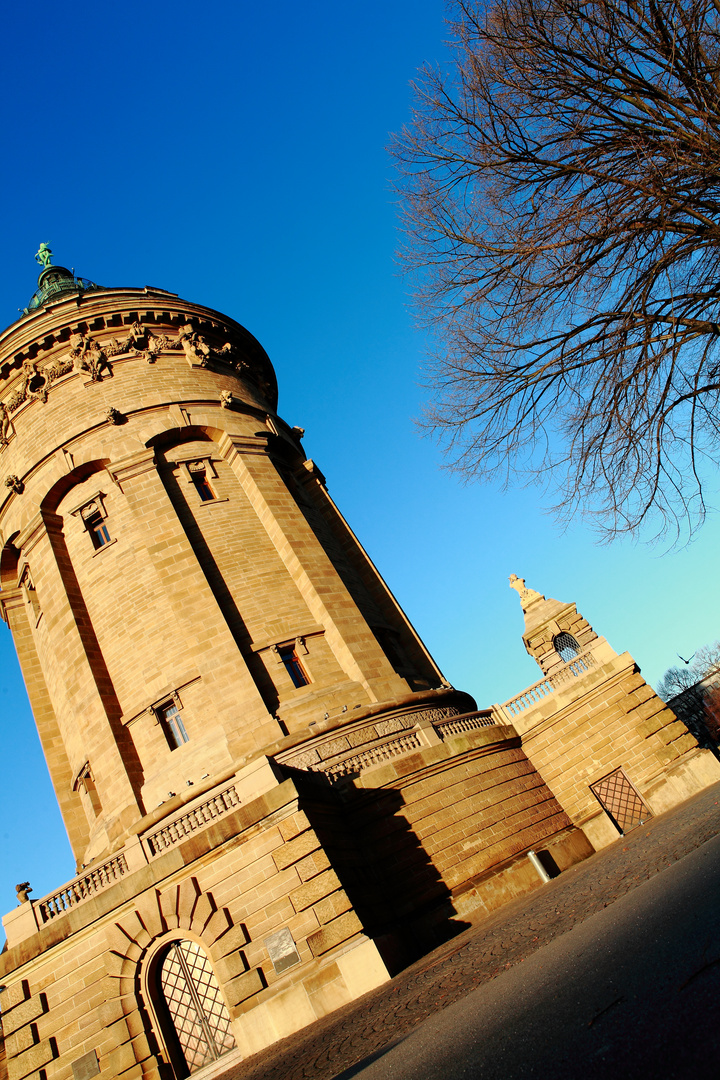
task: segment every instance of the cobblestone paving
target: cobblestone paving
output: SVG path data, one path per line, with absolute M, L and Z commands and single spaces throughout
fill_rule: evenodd
M 720 785 L 715 785 L 675 810 L 658 817 L 532 893 L 486 917 L 369 994 L 226 1071 L 219 1080 L 331 1080 L 348 1071 L 348 1080 L 354 1071 L 352 1067 L 404 1036 L 416 1025 L 510 967 L 669 866 L 720 832 Z

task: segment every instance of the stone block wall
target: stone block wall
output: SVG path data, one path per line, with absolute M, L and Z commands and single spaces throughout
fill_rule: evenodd
M 102 1078 L 164 1077 L 177 1049 L 162 1022 L 153 964 L 163 946 L 180 937 L 200 944 L 209 957 L 231 1019 L 238 1055 L 246 1056 L 349 1001 L 387 978 L 387 971 L 331 866 L 289 780 L 178 845 L 112 886 L 59 915 L 0 957 L 0 976 L 7 987 L 0 997 L 4 1023 L 9 1079 L 71 1080 L 74 1061 L 96 1053 Z M 270 956 L 268 938 L 280 930 L 289 931 L 297 954 L 293 963 L 277 971 Z
M 700 750 L 694 736 L 647 684 L 627 652 L 597 666 L 564 684 L 544 701 L 514 720 L 522 734 L 523 748 L 574 823 L 582 827 L 596 848 L 618 838 L 618 832 L 592 792 L 590 786 L 620 767 L 653 814 L 664 811 L 720 777 L 720 764 L 707 750 Z
M 541 883 L 525 856 L 529 849 L 548 850 L 560 870 L 592 853 L 592 847 L 576 829 L 526 755 L 513 727 L 494 725 L 436 740 L 434 744 L 364 769 L 359 775 L 328 784 L 323 774 L 293 774 L 313 812 L 308 811 L 352 903 L 393 970 L 457 931 L 465 917 L 484 913 Z

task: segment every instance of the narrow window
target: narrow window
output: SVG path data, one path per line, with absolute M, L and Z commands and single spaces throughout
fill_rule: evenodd
M 294 645 L 278 646 L 278 654 L 295 687 L 298 688 L 309 684 L 310 681 L 299 659 Z
M 159 721 L 164 732 L 169 745 L 171 749 L 175 749 L 188 742 L 189 738 L 181 718 L 176 704 L 172 702 L 158 708 L 157 713 Z
M 41 612 L 37 594 L 28 569 L 23 576 L 21 584 L 24 590 L 26 600 L 33 613 L 36 623 L 39 619 Z
M 80 772 L 76 781 L 76 788 L 84 798 L 84 805 L 87 817 L 91 823 L 102 811 L 102 807 L 89 763 L 86 764 Z
M 216 499 L 216 496 L 208 478 L 206 464 L 203 460 L 196 462 L 192 462 L 188 465 L 191 480 L 203 502 Z
M 82 508 L 81 514 L 84 525 L 90 536 L 94 547 L 97 550 L 109 543 L 111 539 L 106 521 L 105 516 L 99 502 L 94 501 Z

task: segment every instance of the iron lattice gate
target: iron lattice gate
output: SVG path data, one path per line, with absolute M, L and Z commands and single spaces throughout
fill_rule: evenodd
M 590 787 L 592 792 L 623 834 L 640 824 L 651 816 L 649 809 L 635 790 L 622 769 L 620 767 Z
M 213 1061 L 236 1046 L 231 1031 L 231 1020 L 209 961 L 200 947 L 191 941 L 184 940 L 172 943 L 162 962 L 159 977 L 162 991 L 175 1032 L 190 1073 Z

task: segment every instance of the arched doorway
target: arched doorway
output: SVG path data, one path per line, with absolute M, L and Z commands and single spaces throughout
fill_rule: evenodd
M 180 1050 L 187 1076 L 236 1047 L 231 1028 L 231 1020 L 209 960 L 200 946 L 190 940 L 175 940 L 160 955 L 156 970 L 157 986 L 166 1011 L 167 1040 L 175 1051 Z

